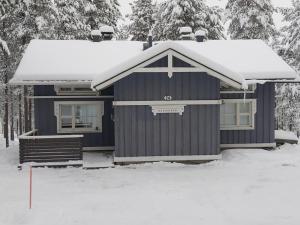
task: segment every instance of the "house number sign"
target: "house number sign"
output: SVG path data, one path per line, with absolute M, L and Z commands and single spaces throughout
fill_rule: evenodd
M 155 116 L 158 114 L 165 113 L 175 113 L 181 115 L 183 114 L 185 105 L 152 105 L 151 108 L 152 106 L 152 111 Z

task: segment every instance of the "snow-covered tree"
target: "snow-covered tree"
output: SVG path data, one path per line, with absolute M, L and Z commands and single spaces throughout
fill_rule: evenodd
M 213 8 L 208 7 L 203 0 L 168 0 L 158 5 L 155 14 L 155 24 L 153 30 L 153 34 L 155 38 L 159 40 L 171 39 L 175 40 L 179 38 L 179 28 L 182 27 L 187 26 L 191 27 L 194 32 L 200 29 L 205 30 L 207 34 L 210 39 L 219 39 L 224 38 L 222 22 L 221 21 L 220 10 L 215 7 Z
M 132 11 L 132 13 L 127 17 L 130 19 L 129 30 L 130 35 L 132 35 L 132 40 L 137 40 L 142 41 L 146 40 L 147 37 L 154 23 L 153 16 L 154 9 L 154 5 L 152 4 L 152 0 L 136 0 L 132 3 L 130 3 Z
M 276 120 L 276 129 L 287 130 L 295 132 L 300 130 L 300 113 L 299 109 L 300 95 L 300 89 L 299 85 L 295 84 L 277 84 L 275 89 L 276 95 L 276 108 L 275 112 Z
M 300 1 L 298 0 L 294 0 L 293 3 L 293 8 L 288 10 L 281 10 L 284 15 L 284 21 L 288 23 L 282 28 L 283 35 L 282 44 L 281 42 L 282 50 L 282 55 L 286 61 L 298 71 L 300 72 Z
M 274 8 L 271 3 L 271 0 L 229 0 L 226 6 L 226 17 L 230 22 L 228 32 L 232 39 L 256 39 L 269 40 L 276 32 L 272 16 L 273 16 Z
M 87 18 L 87 24 L 89 24 L 91 29 L 97 29 L 101 26 L 104 25 L 108 25 L 116 27 L 118 19 L 122 16 L 119 10 L 119 5 L 118 0 L 86 0 L 85 7 L 85 15 Z
M 57 38 L 60 39 L 86 39 L 89 33 L 89 28 L 86 22 L 86 18 L 84 16 L 85 10 L 84 5 L 85 1 L 83 0 L 55 0 L 55 5 L 57 9 L 58 19 L 57 24 L 55 29 L 57 34 Z

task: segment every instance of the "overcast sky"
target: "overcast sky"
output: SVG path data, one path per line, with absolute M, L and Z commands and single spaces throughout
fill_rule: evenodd
M 131 11 L 131 6 L 128 4 L 134 0 L 119 0 L 119 1 L 121 8 L 121 13 L 122 13 L 124 17 L 125 15 L 130 13 Z M 292 5 L 291 0 L 271 0 L 273 3 L 275 7 L 289 7 Z M 228 0 L 206 0 L 207 4 L 210 5 L 217 5 L 224 8 Z M 274 18 L 275 24 L 280 27 L 281 25 L 281 16 L 277 15 L 275 15 Z M 162 0 L 155 0 L 158 2 L 164 1 Z

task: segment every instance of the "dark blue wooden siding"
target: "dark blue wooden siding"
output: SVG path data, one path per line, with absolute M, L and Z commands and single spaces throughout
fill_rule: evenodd
M 35 128 L 38 129 L 39 135 L 53 135 L 57 134 L 57 122 L 56 117 L 54 114 L 54 102 L 57 101 L 104 101 L 104 115 L 102 119 L 102 133 L 84 133 L 83 144 L 84 147 L 103 146 L 114 146 L 114 127 L 112 119 L 112 99 L 92 99 L 94 98 L 76 99 L 64 98 L 56 99 L 50 98 L 52 99 L 34 99 L 34 116 Z M 53 86 L 34 86 L 34 96 L 55 96 L 56 94 Z
M 219 126 L 219 105 L 198 105 L 194 106 L 186 106 L 183 115 L 173 114 L 159 114 L 154 117 L 150 106 L 118 106 L 114 108 L 115 116 L 115 155 L 119 157 L 142 156 L 205 155 L 214 155 L 220 153 L 219 144 L 220 137 Z M 167 74 L 159 73 L 144 74 L 140 73 L 135 73 L 115 83 L 114 87 L 115 101 L 163 100 L 165 96 L 172 96 L 172 100 L 215 100 L 220 98 L 219 91 L 219 80 L 204 73 L 174 73 L 172 78 L 168 78 Z
M 274 115 L 275 101 L 275 94 L 274 83 L 267 83 L 263 85 L 258 84 L 256 90 L 254 94 L 247 94 L 247 98 L 257 98 L 257 111 L 255 117 L 255 130 L 221 130 L 221 144 L 237 144 L 260 143 L 274 143 L 274 137 L 275 119 Z M 222 98 L 226 99 L 235 98 L 239 98 L 243 99 L 243 94 L 222 94 Z

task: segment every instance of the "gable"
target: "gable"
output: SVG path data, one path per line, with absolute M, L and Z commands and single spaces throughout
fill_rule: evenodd
M 106 87 L 111 85 L 115 82 L 133 73 L 160 73 L 167 74 L 170 79 L 173 75 L 173 73 L 180 72 L 186 72 L 190 73 L 197 72 L 205 72 L 212 76 L 217 78 L 230 85 L 237 88 L 242 88 L 242 82 L 237 81 L 232 78 L 209 67 L 197 61 L 192 59 L 176 50 L 172 49 L 166 49 L 166 50 L 149 58 L 114 76 L 104 81 L 104 82 L 93 85 L 93 88 L 100 90 Z

